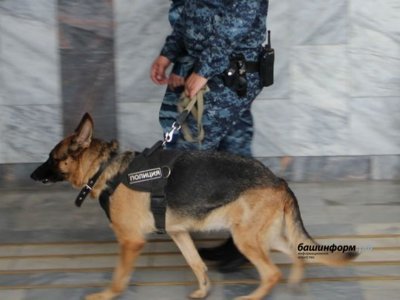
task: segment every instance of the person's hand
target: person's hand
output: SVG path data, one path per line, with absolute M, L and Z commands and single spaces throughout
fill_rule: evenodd
M 173 90 L 178 87 L 183 86 L 185 84 L 185 80 L 184 77 L 178 75 L 173 73 L 171 73 L 168 80 L 168 84 L 169 88 Z
M 155 84 L 159 84 L 159 85 L 168 83 L 168 78 L 166 75 L 166 70 L 171 63 L 171 62 L 167 57 L 160 55 L 160 56 L 156 58 L 151 67 L 151 73 L 150 75 L 151 79 Z
M 193 98 L 206 84 L 208 80 L 208 79 L 201 76 L 195 73 L 192 73 L 187 79 L 185 83 L 185 95 L 189 97 L 189 98 Z

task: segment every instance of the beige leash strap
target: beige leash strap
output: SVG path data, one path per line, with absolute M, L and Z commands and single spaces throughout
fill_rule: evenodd
M 194 136 L 186 123 L 181 124 L 183 136 L 186 141 L 193 142 L 200 142 L 204 139 L 205 133 L 202 124 L 202 118 L 204 110 L 204 93 L 209 92 L 209 87 L 205 86 L 191 99 L 183 93 L 180 98 L 178 104 L 178 111 L 181 113 L 186 110 L 186 111 L 190 112 L 197 123 L 197 131 L 198 133 L 196 137 L 192 137 Z

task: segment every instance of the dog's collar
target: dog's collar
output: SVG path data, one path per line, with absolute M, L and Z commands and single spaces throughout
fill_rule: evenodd
M 105 168 L 109 165 L 110 161 L 116 156 L 116 152 L 112 152 L 109 159 L 101 164 L 99 169 L 95 174 L 94 176 L 90 178 L 87 184 L 82 188 L 75 201 L 75 206 L 80 207 L 83 203 L 89 193 L 90 193 L 98 179 L 103 172 Z

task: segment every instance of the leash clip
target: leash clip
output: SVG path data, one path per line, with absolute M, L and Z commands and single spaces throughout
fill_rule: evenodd
M 172 141 L 174 133 L 180 130 L 181 129 L 181 125 L 179 123 L 175 122 L 172 125 L 172 129 L 168 132 L 165 135 L 163 145 Z

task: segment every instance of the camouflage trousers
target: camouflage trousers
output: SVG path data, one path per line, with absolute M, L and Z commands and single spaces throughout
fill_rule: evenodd
M 252 156 L 251 146 L 253 135 L 253 120 L 251 112 L 251 105 L 254 100 L 262 89 L 258 73 L 247 73 L 247 95 L 244 97 L 239 97 L 234 91 L 223 84 L 222 76 L 217 76 L 211 79 L 207 82 L 210 91 L 204 94 L 204 111 L 202 121 L 205 137 L 201 142 L 189 142 L 184 140 L 182 134 L 178 133 L 171 142 L 167 144 L 167 148 L 173 149 L 194 150 L 213 150 L 229 152 L 243 156 Z M 177 110 L 177 104 L 184 88 L 180 88 L 173 90 L 167 88 L 160 110 L 159 116 L 159 120 L 164 132 L 168 132 L 179 114 Z M 196 122 L 190 114 L 186 121 L 194 136 L 197 136 L 197 127 Z

